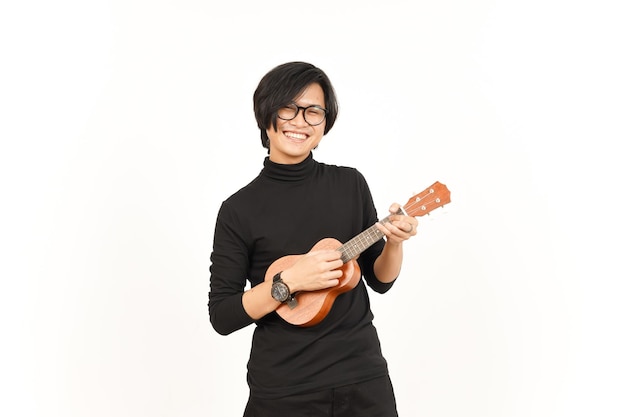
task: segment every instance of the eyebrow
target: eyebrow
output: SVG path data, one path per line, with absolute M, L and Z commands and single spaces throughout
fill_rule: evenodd
M 324 109 L 326 109 L 324 105 L 318 103 L 308 104 L 302 105 L 294 100 L 293 100 L 288 104 L 293 104 L 299 107 L 303 108 L 314 107 L 318 107 Z

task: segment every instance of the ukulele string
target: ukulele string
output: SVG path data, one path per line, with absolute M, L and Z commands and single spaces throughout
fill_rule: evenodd
M 342 245 L 338 250 L 343 253 L 342 259 L 345 263 L 349 260 L 353 259 L 383 237 L 383 233 L 378 230 L 374 224 L 362 232 Z

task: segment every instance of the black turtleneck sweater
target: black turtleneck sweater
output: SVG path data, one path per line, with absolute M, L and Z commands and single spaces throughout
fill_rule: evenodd
M 382 250 L 385 241 L 378 241 L 359 256 L 358 261 L 364 279 L 354 289 L 338 296 L 331 310 L 321 323 L 305 328 L 288 324 L 274 312 L 255 322 L 245 312 L 241 299 L 248 280 L 252 287 L 264 281 L 266 270 L 273 261 L 285 255 L 306 253 L 321 239 L 329 237 L 345 242 L 377 222 L 376 212 L 366 180 L 356 169 L 319 163 L 310 156 L 302 163 L 294 165 L 275 164 L 267 158 L 258 177 L 223 202 L 217 217 L 210 271 L 209 313 L 212 325 L 218 333 L 225 335 L 256 322 L 248 368 L 248 383 L 253 396 L 271 398 L 326 389 L 359 382 L 387 374 L 387 364 L 382 354 L 377 333 L 372 323 L 373 318 L 365 281 L 375 292 L 384 293 L 393 285 L 379 282 L 373 274 L 373 263 Z

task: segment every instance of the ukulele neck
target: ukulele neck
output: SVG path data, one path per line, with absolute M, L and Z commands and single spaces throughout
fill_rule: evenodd
M 344 264 L 355 258 L 379 240 L 383 238 L 384 234 L 374 225 L 359 234 L 338 248 L 341 253 L 341 259 Z M 389 215 L 378 222 L 383 223 L 389 223 L 390 221 Z M 400 214 L 404 213 L 404 211 L 401 207 L 396 214 Z

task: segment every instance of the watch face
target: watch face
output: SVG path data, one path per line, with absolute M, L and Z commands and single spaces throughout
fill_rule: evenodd
M 289 289 L 287 285 L 281 282 L 277 282 L 272 285 L 271 293 L 273 298 L 280 302 L 284 302 L 285 301 L 289 298 L 290 294 Z

